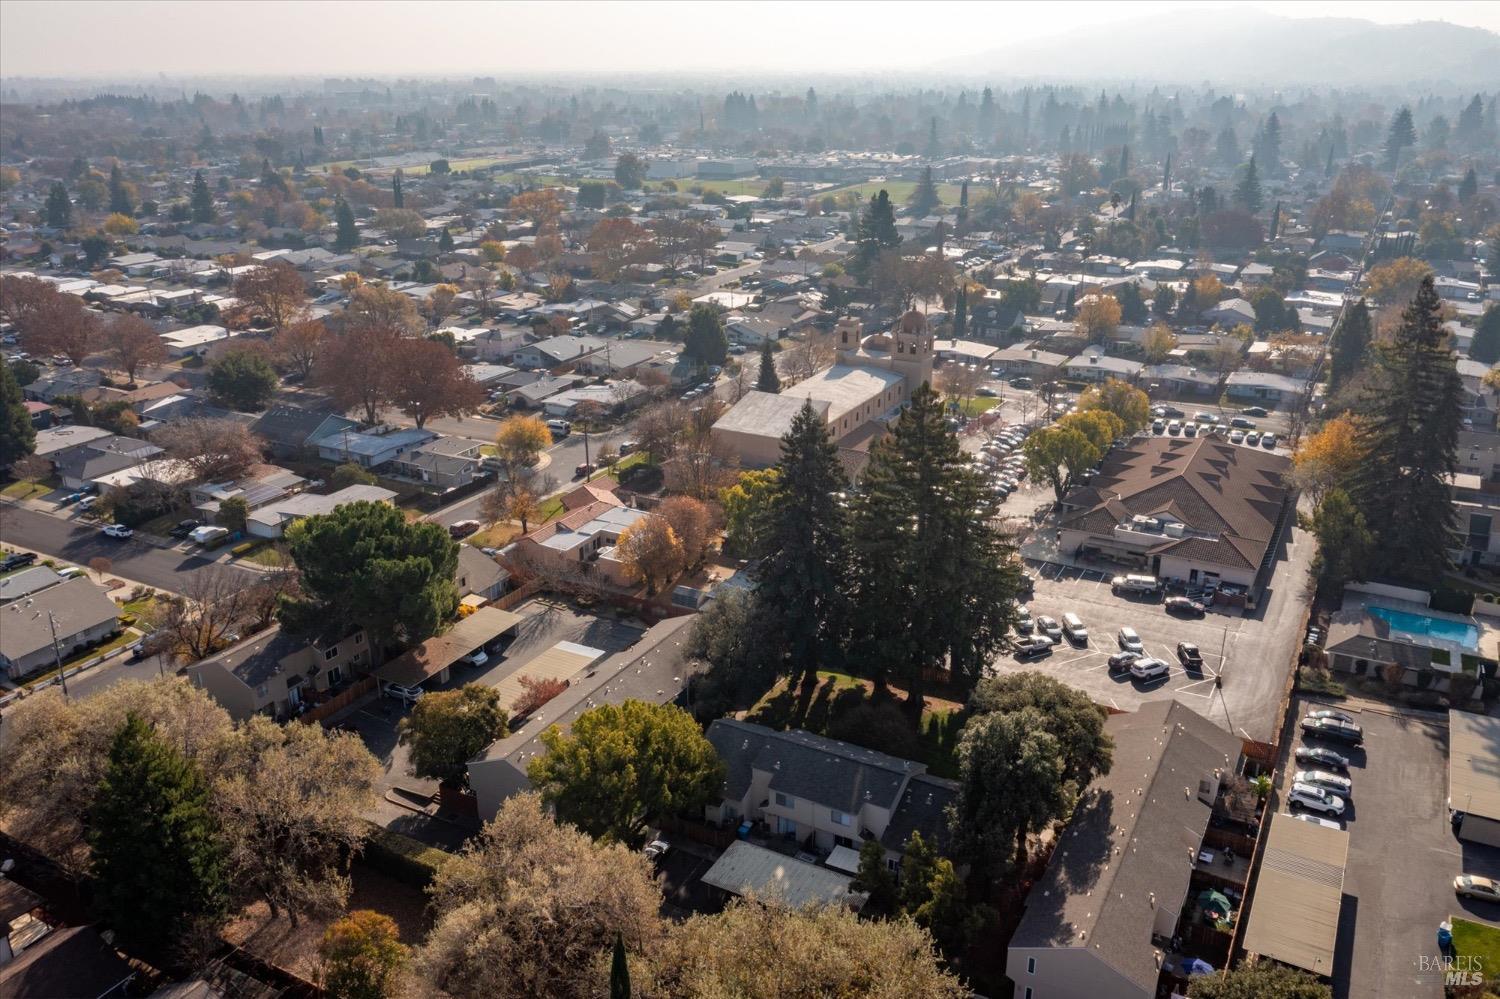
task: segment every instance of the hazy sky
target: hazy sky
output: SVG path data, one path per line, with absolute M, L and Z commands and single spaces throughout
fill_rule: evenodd
M 611 71 L 793 71 L 801 75 L 931 67 L 946 55 L 968 55 L 1031 39 L 1094 30 L 1115 21 L 1179 9 L 1217 6 L 1206 2 L 833 2 L 421 2 L 280 2 L 276 0 L 180 0 L 172 2 L 0 0 L 0 76 L 147 77 L 186 75 L 446 75 Z M 1342 16 L 1392 23 L 1438 19 L 1500 32 L 1500 2 L 1319 2 L 1239 3 L 1289 17 Z M 932 36 L 904 30 L 917 22 L 934 26 Z

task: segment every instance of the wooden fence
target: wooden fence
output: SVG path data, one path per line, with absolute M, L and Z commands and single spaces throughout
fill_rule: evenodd
M 354 682 L 348 687 L 326 700 L 305 711 L 299 718 L 302 722 L 310 724 L 326 719 L 375 689 L 378 680 L 372 675 L 367 675 Z

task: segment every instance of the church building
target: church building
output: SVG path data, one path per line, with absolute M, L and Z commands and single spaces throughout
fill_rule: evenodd
M 838 340 L 836 363 L 777 393 L 750 391 L 713 425 L 714 437 L 738 457 L 742 468 L 762 468 L 774 464 L 780 457 L 780 442 L 803 405 L 809 401 L 842 451 L 865 452 L 884 432 L 888 424 L 919 386 L 932 380 L 933 339 L 923 315 L 913 309 L 901 317 L 889 332 L 862 336 L 861 323 L 855 318 L 841 318 L 835 330 Z

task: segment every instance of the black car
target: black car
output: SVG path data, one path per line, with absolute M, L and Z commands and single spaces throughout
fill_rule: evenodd
M 1165 418 L 1183 418 L 1186 414 L 1179 409 L 1169 406 L 1158 406 L 1154 412 L 1154 415 Z
M 1166 599 L 1164 606 L 1168 612 L 1185 616 L 1201 618 L 1205 616 L 1206 610 L 1203 604 L 1184 596 L 1173 596 Z
M 1363 740 L 1362 730 L 1359 725 L 1332 718 L 1317 718 L 1309 717 L 1302 720 L 1301 728 L 1305 736 L 1323 738 L 1359 746 Z
M 1247 416 L 1260 418 L 1264 418 L 1268 416 L 1268 411 L 1262 407 L 1250 407 L 1240 410 L 1241 414 Z
M 33 564 L 37 559 L 37 554 L 29 552 L 17 552 L 6 556 L 0 563 L 0 572 L 7 572 Z
M 201 521 L 193 519 L 188 519 L 180 522 L 169 532 L 169 536 L 174 539 L 183 540 L 188 538 L 192 532 L 200 527 L 204 526 Z

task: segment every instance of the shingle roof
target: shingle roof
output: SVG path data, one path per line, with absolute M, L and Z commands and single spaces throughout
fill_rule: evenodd
M 856 812 L 866 803 L 892 808 L 907 777 L 925 772 L 924 765 L 800 730 L 780 732 L 756 724 L 721 718 L 710 725 L 707 735 L 727 765 L 724 797 L 738 800 L 749 789 L 755 770 L 771 773 L 771 789 L 847 812 Z
M 903 852 L 913 832 L 918 832 L 929 845 L 935 845 L 939 853 L 946 853 L 952 838 L 946 809 L 957 797 L 959 785 L 955 782 L 927 774 L 919 774 L 911 778 L 881 838 L 882 845 L 889 850 Z
M 1215 770 L 1232 774 L 1240 754 L 1240 740 L 1176 701 L 1147 702 L 1136 713 L 1111 716 L 1106 729 L 1115 742 L 1111 773 L 1096 779 L 1061 836 L 1045 875 L 1031 888 L 1026 911 L 1010 945 L 1014 948 L 1083 948 L 1152 995 L 1158 978 L 1157 954 L 1150 942 L 1158 908 L 1175 914 L 1183 903 L 1212 807 L 1198 796 L 1199 781 Z

